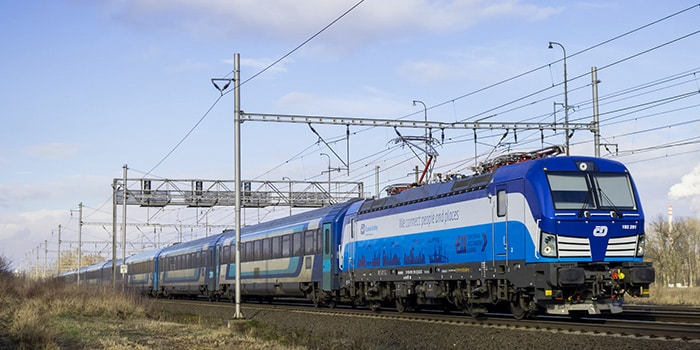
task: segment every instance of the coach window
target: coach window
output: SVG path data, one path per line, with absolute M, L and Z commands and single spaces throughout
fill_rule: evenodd
M 291 239 L 291 235 L 289 234 L 285 234 L 287 235 L 282 236 L 282 256 L 283 258 L 290 257 L 291 255 L 292 250 Z
M 302 237 L 302 232 L 298 232 L 293 234 L 292 239 L 292 244 L 293 248 L 292 252 L 292 256 L 301 256 L 303 252 L 302 248 L 303 244 Z
M 504 190 L 498 190 L 497 193 L 497 213 L 498 217 L 501 217 L 506 216 L 507 210 L 507 202 L 506 191 Z
M 271 243 L 272 247 L 271 249 L 272 253 L 272 257 L 273 259 L 277 259 L 282 257 L 281 244 L 281 238 L 280 236 L 276 236 L 271 239 Z
M 231 261 L 231 248 L 230 246 L 227 246 L 223 247 L 223 260 L 226 264 L 227 263 Z
M 254 259 L 257 260 L 262 260 L 263 256 L 262 247 L 262 240 L 258 240 L 254 241 L 255 252 L 255 256 Z
M 323 245 L 322 231 L 320 228 L 316 230 L 316 236 L 315 240 L 316 244 L 316 253 L 322 253 Z
M 315 253 L 314 250 L 315 246 L 314 241 L 315 231 L 313 230 L 308 230 L 304 232 L 304 240 L 305 252 L 304 250 L 305 255 L 310 255 Z
M 254 257 L 255 257 L 254 253 L 254 249 L 253 242 L 251 241 L 247 242 L 245 244 L 246 251 L 245 254 L 246 261 L 254 261 Z
M 270 259 L 272 255 L 271 248 L 271 240 L 270 238 L 266 238 L 262 240 L 262 259 L 264 260 L 268 260 Z

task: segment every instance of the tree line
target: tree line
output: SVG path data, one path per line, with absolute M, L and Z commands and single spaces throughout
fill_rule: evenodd
M 665 286 L 673 285 L 673 286 L 696 287 L 700 279 L 700 272 L 698 268 L 700 264 L 700 220 L 693 218 L 680 218 L 673 221 L 672 225 L 660 215 L 647 224 L 646 239 L 646 249 L 645 260 L 651 261 L 656 271 L 656 283 Z

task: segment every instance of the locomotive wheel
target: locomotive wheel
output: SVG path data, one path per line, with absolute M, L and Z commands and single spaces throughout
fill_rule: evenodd
M 382 305 L 378 302 L 370 302 L 368 306 L 371 311 L 375 311 L 376 312 L 380 310 L 381 306 Z
M 400 298 L 396 298 L 395 302 L 397 311 L 400 313 L 402 313 L 406 311 L 405 299 Z
M 469 303 L 467 303 L 464 312 L 474 318 L 478 318 L 484 316 L 484 311 L 483 313 L 484 308 L 479 304 Z
M 527 305 L 523 295 L 519 293 L 514 296 L 513 300 L 511 300 L 510 305 L 510 310 L 514 318 L 518 320 L 521 320 L 527 317 L 528 313 L 526 309 Z

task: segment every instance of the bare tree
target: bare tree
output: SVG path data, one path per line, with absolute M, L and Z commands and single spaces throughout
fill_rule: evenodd
M 700 258 L 698 254 L 700 250 L 700 222 L 693 218 L 679 218 L 674 222 L 672 231 L 662 215 L 650 222 L 647 232 L 647 259 L 653 261 L 657 274 L 657 282 L 664 285 L 677 284 L 688 286 L 696 286 L 698 281 L 698 266 L 700 266 Z
M 0 255 L 0 280 L 13 276 L 12 271 L 11 261 L 3 255 Z

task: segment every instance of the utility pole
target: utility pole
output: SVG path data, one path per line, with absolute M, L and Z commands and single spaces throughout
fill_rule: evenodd
M 595 157 L 600 157 L 600 137 L 599 114 L 598 87 L 598 85 L 600 82 L 597 78 L 597 67 L 593 66 L 591 69 L 592 84 L 593 96 L 593 123 L 594 143 L 594 153 Z
M 330 157 L 328 154 L 324 153 L 320 153 L 321 156 L 326 156 L 328 159 L 328 166 L 327 171 L 322 171 L 321 173 L 327 172 L 328 174 L 328 191 L 329 203 L 331 200 L 331 163 Z
M 291 178 L 287 177 L 282 177 L 282 181 L 283 180 L 287 179 L 289 181 L 288 186 L 288 192 L 289 212 L 290 217 L 292 214 L 292 209 L 293 205 L 292 200 L 292 182 Z
M 567 56 L 566 51 L 563 45 L 557 42 L 550 41 L 548 48 L 552 49 L 554 44 L 562 48 L 564 55 L 563 63 L 564 69 L 564 94 L 565 126 L 565 137 L 566 155 L 570 155 L 569 146 L 569 117 L 568 90 L 567 67 Z
M 378 199 L 380 195 L 380 180 L 379 176 L 380 174 L 380 168 L 379 166 L 375 166 L 375 198 L 377 198 Z
M 60 223 L 58 226 L 58 234 L 57 263 L 56 273 L 58 276 L 61 272 L 61 242 L 62 244 L 61 238 L 61 234 L 62 226 Z
M 428 160 L 429 138 L 427 125 L 424 131 L 425 143 L 425 164 L 427 164 Z M 426 125 L 428 120 L 427 117 L 427 107 L 425 103 L 423 101 L 419 100 L 413 100 L 413 106 L 416 106 L 418 102 L 419 103 L 423 105 L 424 111 L 424 118 Z
M 81 201 L 79 204 L 79 215 L 78 236 L 78 258 L 77 256 L 78 264 L 78 279 L 77 284 L 79 288 L 80 285 L 80 273 L 82 254 L 82 207 L 83 205 Z
M 47 264 L 48 248 L 48 240 L 45 240 L 44 245 L 44 261 L 43 276 L 44 280 L 46 277 Z
M 235 257 L 235 262 L 236 266 L 235 273 L 235 310 L 234 319 L 243 319 L 244 317 L 241 311 L 241 285 L 240 280 L 241 276 L 240 261 L 241 246 L 240 242 L 241 236 L 241 198 L 240 194 L 241 186 L 241 149 L 240 128 L 241 120 L 240 116 L 241 112 L 240 107 L 240 54 L 236 53 L 234 55 L 234 151 L 235 201 L 235 248 L 236 252 Z
M 112 188 L 113 188 L 112 227 L 112 262 L 113 260 L 112 269 L 112 288 L 116 290 L 116 273 L 117 269 L 116 262 L 117 230 L 117 196 L 118 180 L 113 178 Z M 126 191 L 124 191 L 124 199 L 126 202 Z
M 122 264 L 124 263 L 126 256 L 126 244 L 127 210 L 127 186 L 126 188 L 127 180 L 127 174 L 128 168 L 127 164 L 124 164 L 123 169 L 123 196 L 122 223 Z M 122 286 L 125 290 L 125 277 L 123 272 L 122 274 Z M 116 260 L 113 260 L 113 265 L 116 265 Z

